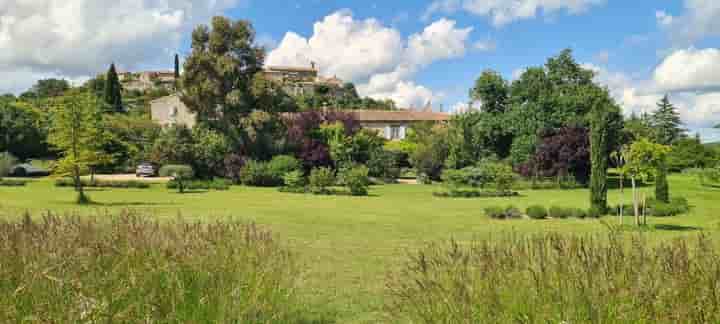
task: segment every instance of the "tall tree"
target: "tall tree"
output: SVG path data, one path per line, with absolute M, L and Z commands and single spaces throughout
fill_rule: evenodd
M 603 213 L 607 211 L 607 172 L 609 161 L 609 156 L 612 149 L 612 131 L 611 126 L 614 113 L 619 110 L 613 103 L 606 90 L 595 88 L 594 94 L 591 94 L 592 106 L 590 114 L 590 153 L 591 167 L 590 190 L 590 198 L 591 208 Z
M 60 151 L 61 158 L 57 163 L 56 172 L 61 175 L 68 175 L 72 177 L 78 195 L 77 202 L 82 204 L 90 202 L 85 194 L 81 180 L 81 175 L 96 165 L 107 162 L 109 158 L 101 149 L 107 136 L 102 130 L 102 119 L 100 106 L 95 96 L 90 93 L 85 92 L 63 96 L 54 101 L 52 122 L 47 141 L 54 147 Z
M 179 80 L 180 76 L 180 70 L 179 55 L 177 54 L 175 54 L 174 61 L 174 76 L 176 81 Z
M 180 92 L 181 99 L 193 113 L 197 113 L 199 121 L 217 129 L 225 130 L 240 124 L 240 120 L 253 110 L 253 99 L 250 89 L 254 75 L 261 70 L 264 59 L 264 48 L 254 45 L 255 32 L 250 22 L 242 20 L 234 21 L 224 17 L 213 17 L 211 30 L 207 25 L 199 25 L 192 33 L 192 51 L 185 61 L 180 83 L 182 88 Z
M 684 136 L 685 131 L 682 127 L 682 122 L 679 114 L 676 108 L 670 103 L 668 95 L 665 95 L 657 105 L 658 109 L 651 116 L 652 125 L 655 130 L 655 142 L 664 145 L 670 145 Z
M 114 63 L 112 63 L 106 75 L 105 81 L 104 94 L 104 102 L 108 105 L 110 110 L 114 112 L 122 112 L 123 110 L 121 88 L 120 82 L 116 71 Z
M 496 113 L 502 113 L 506 110 L 509 97 L 509 87 L 507 83 L 499 73 L 491 70 L 485 70 L 475 82 L 474 86 L 470 91 L 470 97 L 472 100 L 481 104 L 481 110 L 485 112 Z
M 51 78 L 49 79 L 44 79 L 40 80 L 28 91 L 22 94 L 20 98 L 29 99 L 43 99 L 55 97 L 63 95 L 67 91 L 71 88 L 69 82 L 63 79 L 55 79 Z
M 22 160 L 34 157 L 43 157 L 48 154 L 48 150 L 45 140 L 47 131 L 45 114 L 41 110 L 31 106 L 29 103 L 6 100 L 0 100 L 0 152 L 9 152 Z

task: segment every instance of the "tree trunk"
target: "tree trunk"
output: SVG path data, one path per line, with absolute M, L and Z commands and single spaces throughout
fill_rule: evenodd
M 640 225 L 639 214 L 639 207 L 637 190 L 636 185 L 635 177 L 631 177 L 632 188 L 633 194 L 633 204 L 635 219 L 636 225 L 638 226 Z

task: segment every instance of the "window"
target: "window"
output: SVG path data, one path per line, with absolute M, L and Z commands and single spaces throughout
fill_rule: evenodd
M 401 139 L 401 136 L 400 132 L 401 130 L 400 126 L 391 126 L 390 133 L 390 139 L 393 140 Z

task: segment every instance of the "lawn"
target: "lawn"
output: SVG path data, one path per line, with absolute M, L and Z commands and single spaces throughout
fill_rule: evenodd
M 512 231 L 527 233 L 546 231 L 569 233 L 587 233 L 607 230 L 605 223 L 617 223 L 617 217 L 607 217 L 600 220 L 491 220 L 483 215 L 483 207 L 513 204 L 521 208 L 536 204 L 587 208 L 588 190 L 546 191 L 523 191 L 521 197 L 496 199 L 457 199 L 433 197 L 432 192 L 441 189 L 436 186 L 410 185 L 391 185 L 372 187 L 369 197 L 319 196 L 282 193 L 270 188 L 233 187 L 230 191 L 197 192 L 182 195 L 166 189 L 159 184 L 150 189 L 121 189 L 93 190 L 88 193 L 97 204 L 85 207 L 73 205 L 74 191 L 66 188 L 55 188 L 50 180 L 34 180 L 25 187 L 11 188 L 0 187 L 0 217 L 14 217 L 26 211 L 36 216 L 47 210 L 96 216 L 126 208 L 138 209 L 159 217 L 170 219 L 179 216 L 206 221 L 222 220 L 232 217 L 268 226 L 297 253 L 308 270 L 301 283 L 308 298 L 321 311 L 335 312 L 339 323 L 369 323 L 381 321 L 385 275 L 400 265 L 406 252 L 420 247 L 424 242 L 453 238 L 464 240 L 493 233 Z M 701 229 L 716 234 L 720 229 L 720 189 L 701 188 L 695 178 L 678 175 L 670 177 L 671 194 L 688 198 L 693 208 L 690 214 L 671 218 L 651 218 L 648 222 L 656 228 L 648 233 L 654 241 L 664 240 L 683 235 L 692 235 Z M 613 189 L 609 195 L 611 204 L 617 204 L 621 197 L 619 191 Z M 623 199 L 626 204 L 630 202 L 630 191 L 626 189 Z M 642 189 L 651 195 L 652 187 Z

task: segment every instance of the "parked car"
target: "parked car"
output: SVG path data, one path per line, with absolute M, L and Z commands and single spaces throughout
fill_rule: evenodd
M 10 175 L 16 177 L 40 177 L 47 176 L 51 173 L 49 171 L 32 165 L 27 163 L 23 163 L 25 164 L 21 164 L 14 166 L 11 170 Z
M 138 165 L 136 169 L 136 177 L 153 177 L 157 176 L 158 170 L 157 166 L 155 164 L 146 162 Z

